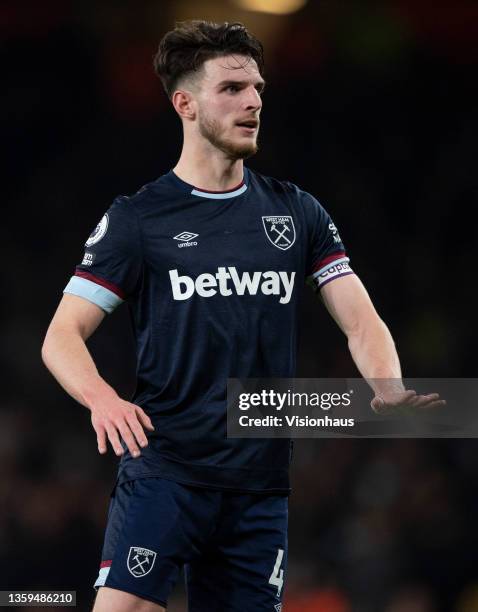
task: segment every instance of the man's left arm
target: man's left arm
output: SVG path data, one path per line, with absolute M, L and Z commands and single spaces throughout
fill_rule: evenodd
M 359 371 L 376 393 L 371 405 L 375 412 L 384 413 L 400 407 L 433 408 L 444 404 L 437 394 L 418 395 L 412 390 L 406 390 L 403 384 L 400 364 L 394 341 L 386 325 L 378 315 L 364 286 L 356 275 L 352 274 L 337 278 L 323 286 L 319 292 L 328 310 L 348 339 L 348 345 L 353 359 Z

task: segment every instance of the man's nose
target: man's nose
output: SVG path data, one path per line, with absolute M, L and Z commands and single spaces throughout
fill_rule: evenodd
M 261 97 L 259 93 L 255 87 L 251 87 L 250 89 L 246 90 L 245 105 L 246 110 L 259 110 L 262 106 L 262 101 Z

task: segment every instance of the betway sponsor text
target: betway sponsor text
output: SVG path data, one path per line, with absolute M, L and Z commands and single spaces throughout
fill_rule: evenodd
M 195 292 L 202 297 L 211 297 L 219 293 L 223 296 L 231 296 L 234 292 L 238 295 L 256 295 L 259 291 L 265 295 L 277 295 L 281 304 L 289 303 L 294 288 L 295 272 L 277 271 L 259 271 L 238 273 L 235 267 L 218 267 L 216 274 L 206 273 L 200 274 L 195 280 L 187 275 L 179 275 L 177 269 L 169 271 L 174 300 L 186 300 L 192 297 Z

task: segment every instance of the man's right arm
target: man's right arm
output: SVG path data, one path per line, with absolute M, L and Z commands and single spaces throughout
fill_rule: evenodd
M 138 446 L 145 447 L 148 442 L 143 428 L 154 430 L 150 419 L 143 409 L 120 398 L 115 391 L 99 374 L 85 343 L 103 320 L 105 313 L 100 307 L 78 296 L 65 294 L 62 299 L 48 329 L 42 348 L 42 356 L 44 363 L 62 387 L 76 400 L 90 410 L 92 425 L 96 432 L 99 452 L 103 454 L 107 449 L 106 438 L 108 438 L 116 454 L 120 455 L 124 452 L 120 442 L 120 436 L 124 441 L 133 457 L 140 455 Z

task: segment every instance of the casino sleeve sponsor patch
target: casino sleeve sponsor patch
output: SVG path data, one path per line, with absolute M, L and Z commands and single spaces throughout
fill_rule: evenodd
M 97 225 L 85 244 L 86 249 L 81 262 L 76 268 L 75 273 L 63 292 L 76 295 L 96 304 L 106 312 L 110 313 L 125 300 L 135 295 L 141 283 L 143 264 L 139 223 L 134 206 L 127 197 L 118 197 Z

